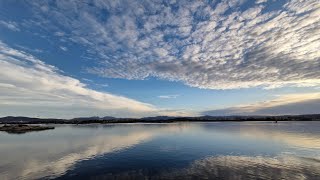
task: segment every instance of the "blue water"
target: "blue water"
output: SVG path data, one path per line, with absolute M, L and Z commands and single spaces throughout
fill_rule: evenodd
M 0 131 L 0 179 L 132 179 L 320 179 L 320 122 L 282 122 L 278 123 L 268 122 L 218 122 L 216 123 L 183 123 L 161 124 L 126 124 L 104 125 L 58 125 L 52 130 L 22 134 L 10 134 Z

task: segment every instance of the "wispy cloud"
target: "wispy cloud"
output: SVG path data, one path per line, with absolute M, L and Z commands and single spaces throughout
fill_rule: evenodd
M 181 95 L 175 94 L 177 95 L 162 95 L 158 96 L 158 98 L 165 99 L 174 99 L 180 96 Z
M 293 94 L 283 95 L 279 96 L 272 100 L 250 104 L 245 105 L 241 105 L 234 107 L 225 108 L 223 109 L 211 110 L 203 112 L 202 114 L 209 115 L 285 115 L 308 114 L 318 114 L 320 105 L 320 93 L 304 93 L 300 94 Z
M 109 84 L 97 84 L 98 86 L 105 87 L 109 87 Z
M 94 55 L 99 57 L 97 65 L 87 67 L 88 72 L 107 77 L 131 79 L 144 79 L 148 77 L 154 77 L 174 81 L 180 81 L 190 86 L 202 88 L 219 89 L 247 88 L 252 87 L 274 88 L 288 86 L 320 86 L 320 80 L 320 23 L 320 5 L 318 0 L 292 0 L 267 2 L 267 0 L 249 1 L 214 1 L 210 3 L 203 1 L 178 1 L 174 2 L 144 1 L 103 1 L 97 0 L 92 2 L 80 1 L 57 1 L 53 3 L 55 8 L 50 8 L 48 1 L 28 1 L 30 7 L 33 6 L 35 21 L 40 28 L 54 29 L 58 37 L 64 40 L 79 44 L 86 48 L 88 56 Z
M 68 51 L 68 48 L 64 46 L 60 46 L 59 48 L 64 51 Z
M 83 79 L 81 80 L 92 83 L 93 81 L 93 80 L 85 78 L 81 78 Z
M 254 3 L 258 4 L 268 2 L 268 0 L 256 0 L 256 2 Z
M 17 23 L 16 23 L 12 21 L 6 21 L 8 22 L 1 20 L 0 21 L 0 25 L 9 29 L 13 31 L 20 31 L 20 30 Z
M 38 53 L 42 53 L 45 52 L 41 49 L 37 48 L 30 48 L 20 45 L 14 45 L 17 47 L 22 50 L 27 52 Z
M 95 115 L 105 115 L 107 114 L 127 116 L 139 116 L 146 114 L 154 113 L 158 110 L 151 105 L 124 97 L 92 90 L 78 80 L 74 78 L 63 75 L 56 67 L 46 64 L 35 57 L 24 52 L 13 49 L 0 41 L 0 116 L 18 114 L 33 116 L 58 117 L 69 117 Z
M 57 31 L 59 32 L 55 32 L 54 35 L 57 36 L 64 36 L 66 34 L 62 32 Z

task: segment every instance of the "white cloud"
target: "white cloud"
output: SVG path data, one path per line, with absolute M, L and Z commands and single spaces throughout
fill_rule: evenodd
M 0 25 L 1 25 L 13 31 L 20 31 L 19 27 L 18 27 L 17 23 L 16 23 L 12 21 L 6 21 L 8 22 L 1 20 L 0 21 Z
M 278 8 L 268 12 L 268 4 L 260 0 L 248 8 L 241 5 L 246 1 L 223 1 L 217 4 L 208 4 L 203 1 L 179 1 L 170 5 L 151 1 L 143 2 L 122 1 L 104 2 L 98 0 L 92 3 L 76 3 L 72 1 L 56 1 L 57 8 L 50 8 L 47 2 L 30 2 L 35 8 L 39 7 L 39 11 L 34 11 L 34 15 L 39 22 L 42 28 L 51 28 L 63 36 L 64 40 L 68 40 L 86 47 L 88 56 L 94 55 L 98 57 L 98 66 L 87 67 L 88 72 L 107 77 L 131 79 L 144 79 L 148 77 L 154 77 L 174 81 L 180 81 L 192 87 L 215 89 L 226 89 L 255 87 L 272 88 L 288 86 L 320 86 L 320 80 L 320 51 L 320 6 L 317 0 L 300 1 L 292 0 L 277 2 Z M 48 7 L 44 12 L 43 7 Z M 48 21 L 47 17 L 52 17 Z
M 60 46 L 59 48 L 64 51 L 68 51 L 68 48 L 63 46 Z
M 37 53 L 42 53 L 45 52 L 41 49 L 37 48 L 30 48 L 20 45 L 14 45 L 20 49 L 24 50 L 22 51 Z
M 82 78 L 82 80 L 88 82 L 93 83 L 93 80 L 85 78 Z
M 158 97 L 158 98 L 165 99 L 174 99 L 180 96 L 181 95 L 161 95 L 159 96 Z
M 320 93 L 303 93 L 299 94 L 290 94 L 277 96 L 275 99 L 267 101 L 254 103 L 253 104 L 241 105 L 234 107 L 225 108 L 223 109 L 211 110 L 203 112 L 202 114 L 209 115 L 285 115 L 308 114 L 318 114 L 320 105 Z
M 91 90 L 78 80 L 64 75 L 56 68 L 46 64 L 34 57 L 21 51 L 16 50 L 9 47 L 5 44 L 0 42 L 0 112 L 0 116 L 9 115 L 23 115 L 53 117 L 69 117 L 95 115 L 113 115 L 117 113 L 123 116 L 140 116 L 144 114 L 156 113 L 157 109 L 151 105 L 120 96 Z
M 97 84 L 98 86 L 105 87 L 109 87 L 109 84 Z
M 254 3 L 259 4 L 264 3 L 268 1 L 269 0 L 256 0 L 256 2 Z
M 58 32 L 60 31 L 56 32 L 53 34 L 56 36 L 64 36 L 66 34 L 63 32 Z

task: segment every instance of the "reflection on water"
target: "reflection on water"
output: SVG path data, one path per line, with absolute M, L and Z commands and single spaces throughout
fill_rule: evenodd
M 56 177 L 62 175 L 68 170 L 72 168 L 77 162 L 95 157 L 101 155 L 124 149 L 150 139 L 158 133 L 164 133 L 172 131 L 175 126 L 148 129 L 143 126 L 135 126 L 131 127 L 119 125 L 115 130 L 113 126 L 106 126 L 99 128 L 89 125 L 87 126 L 74 126 L 60 127 L 60 131 L 53 134 L 49 133 L 47 137 L 43 137 L 39 134 L 33 134 L 32 138 L 26 136 L 26 140 L 31 142 L 29 143 L 23 143 L 23 136 L 13 137 L 7 136 L 7 142 L 0 145 L 0 153 L 6 158 L 1 160 L 0 165 L 6 171 L 0 174 L 0 179 L 15 179 L 20 177 L 26 179 L 33 179 L 45 177 Z M 17 141 L 24 144 L 16 144 L 8 139 L 15 140 L 19 140 Z
M 286 179 L 290 180 L 295 179 L 316 179 L 320 177 L 320 161 L 315 159 L 302 158 L 283 156 L 271 158 L 258 156 L 259 157 L 235 156 L 218 156 L 216 157 L 211 157 L 199 160 L 197 160 L 187 168 L 166 171 L 151 177 L 147 175 L 142 174 L 143 170 L 124 172 L 116 174 L 107 174 L 93 177 L 93 179 L 166 179 L 179 179 L 183 180 L 194 179 L 222 179 L 233 180 L 262 179 Z
M 80 179 L 142 179 L 245 179 L 320 179 L 320 122 L 286 122 L 275 124 L 268 122 L 245 122 L 237 123 L 231 122 L 229 123 L 198 123 L 164 124 L 130 124 L 108 125 L 83 125 L 79 126 L 67 125 L 60 125 L 51 131 L 36 132 L 20 135 L 0 133 L 0 179 L 25 179 L 54 178 L 69 179 L 73 178 Z
M 212 157 L 197 161 L 194 162 L 189 168 L 181 170 L 177 172 L 170 173 L 162 176 L 167 178 L 176 179 L 188 179 L 188 177 L 197 177 L 203 179 L 217 178 L 222 177 L 225 179 L 257 179 L 258 176 L 261 179 L 314 179 L 320 176 L 319 172 L 320 166 L 320 161 L 315 159 L 298 158 L 294 157 L 288 157 L 284 156 L 271 158 L 258 156 L 259 157 L 235 156 L 219 156 L 217 157 Z

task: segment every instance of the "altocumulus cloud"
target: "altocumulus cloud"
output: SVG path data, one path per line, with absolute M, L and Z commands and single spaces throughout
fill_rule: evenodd
M 15 22 L 8 22 L 0 20 L 0 25 L 1 25 L 13 31 L 20 31 L 20 30 Z
M 142 79 L 153 77 L 173 81 L 180 81 L 190 86 L 202 88 L 217 89 L 226 89 L 255 87 L 270 88 L 293 86 L 320 86 L 320 4 L 318 0 L 289 0 L 285 1 L 265 0 L 251 1 L 247 0 L 203 1 L 125 1 L 104 1 L 100 0 L 88 1 L 66 1 L 28 1 L 27 7 L 33 12 L 32 19 L 25 19 L 25 25 L 30 25 L 46 29 L 57 34 L 61 41 L 80 44 L 87 49 L 87 55 L 99 55 L 86 71 L 106 77 L 132 79 Z
M 71 117 L 93 115 L 104 115 L 106 114 L 128 116 L 139 116 L 150 113 L 155 113 L 157 109 L 151 105 L 137 101 L 128 98 L 94 90 L 87 88 L 85 84 L 74 78 L 64 75 L 60 70 L 53 66 L 46 64 L 42 61 L 24 52 L 13 49 L 0 41 L 0 114 L 3 115 L 17 114 L 18 111 L 22 115 L 49 117 Z

